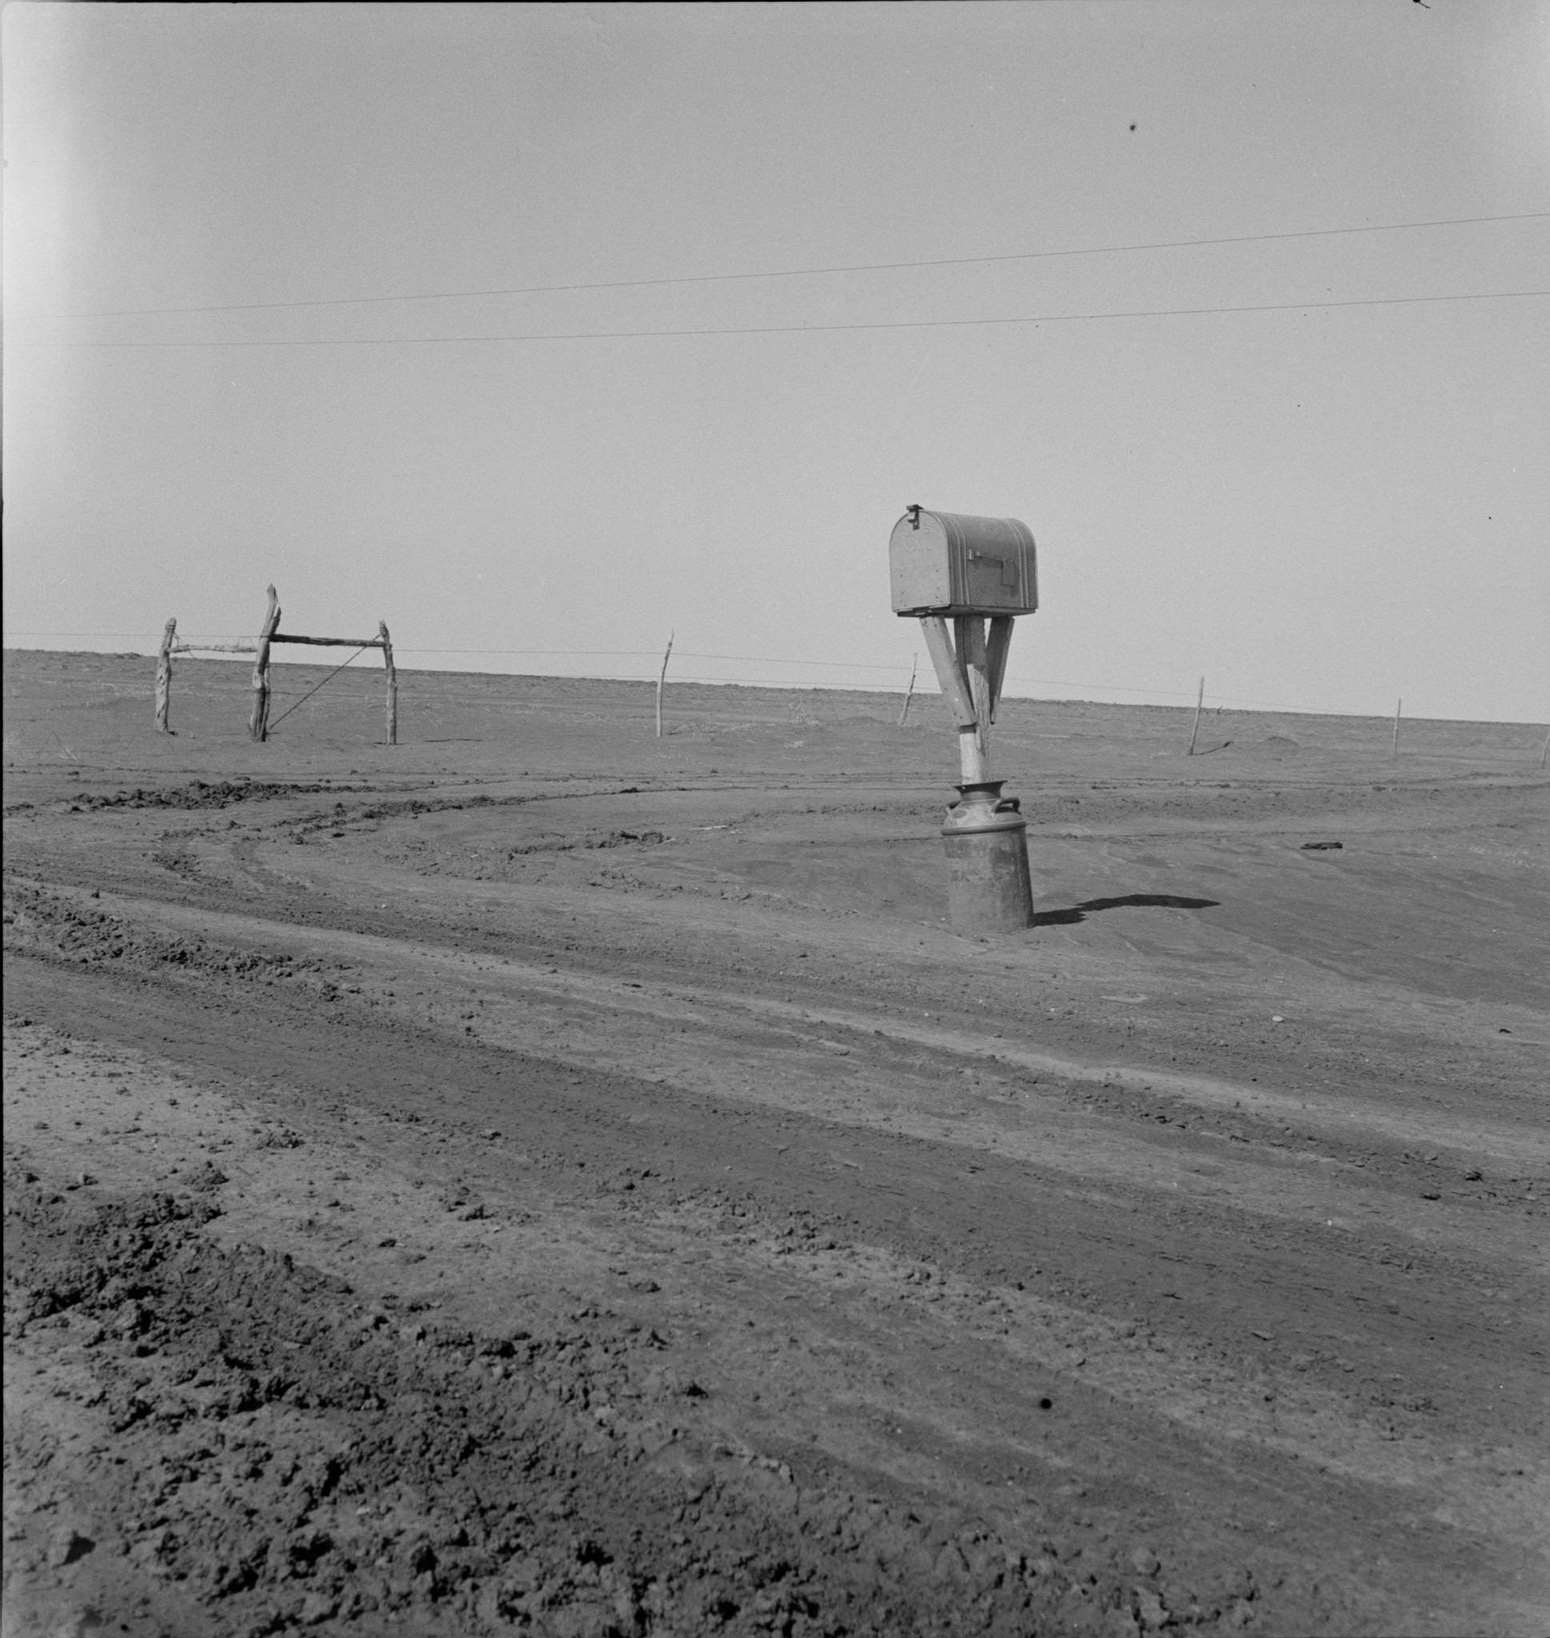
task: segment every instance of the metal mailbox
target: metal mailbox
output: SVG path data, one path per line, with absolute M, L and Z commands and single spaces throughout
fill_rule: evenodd
M 1035 612 L 1038 607 L 1035 542 L 1029 528 L 1019 520 L 933 512 L 911 505 L 893 529 L 889 545 L 892 608 L 900 616 L 945 615 L 1005 616 Z

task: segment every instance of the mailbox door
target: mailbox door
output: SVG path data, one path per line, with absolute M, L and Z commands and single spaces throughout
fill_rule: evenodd
M 954 600 L 958 603 L 990 610 L 1019 608 L 1023 601 L 1021 552 L 1015 543 L 1005 548 L 980 548 L 970 545 L 964 548 L 961 568 L 962 594 Z
M 917 523 L 905 518 L 895 527 L 890 540 L 890 572 L 893 609 L 897 612 L 919 612 L 946 607 L 953 601 L 953 577 L 947 538 L 940 524 L 930 514 L 922 513 Z

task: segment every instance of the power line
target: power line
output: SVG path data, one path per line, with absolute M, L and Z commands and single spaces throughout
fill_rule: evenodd
M 78 311 L 50 316 L 82 318 L 274 310 L 419 301 L 449 300 L 695 284 L 1006 263 L 1025 261 L 1281 241 L 1530 220 L 1550 215 L 1546 210 L 1460 218 L 1069 248 L 961 257 L 923 259 L 603 281 L 589 281 L 476 290 L 436 291 L 414 294 Z
M 707 338 L 746 335 L 808 334 L 1011 326 L 1111 320 L 1281 312 L 1538 298 L 1550 295 L 1550 289 L 1446 294 L 1387 298 L 1362 298 L 1163 309 L 1121 310 L 921 321 L 873 321 L 838 323 L 608 331 L 488 334 L 484 335 L 314 339 L 147 341 L 91 341 L 11 342 L 13 347 L 120 350 L 224 348 L 286 348 L 435 345 L 649 339 Z

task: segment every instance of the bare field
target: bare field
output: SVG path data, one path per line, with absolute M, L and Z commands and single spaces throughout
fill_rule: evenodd
M 939 701 L 859 694 L 672 686 L 661 740 L 647 684 L 404 672 L 399 747 L 382 744 L 381 674 L 353 668 L 280 721 L 326 668 L 276 666 L 275 739 L 248 742 L 246 665 L 180 662 L 168 737 L 152 731 L 149 658 L 5 655 L 6 1451 L 4 1634 L 254 1635 L 1033 1634 L 1543 1634 L 1550 1626 L 1546 1253 L 1550 1168 L 1550 788 L 1534 726 L 1406 722 L 1397 760 L 1383 721 L 1209 713 L 1188 758 L 1190 711 L 1007 701 L 994 755 L 1026 815 L 1039 925 L 1014 937 L 967 939 L 948 929 L 940 825 L 956 755 Z

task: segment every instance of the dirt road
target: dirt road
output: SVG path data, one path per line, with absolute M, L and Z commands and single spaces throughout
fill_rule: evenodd
M 1550 1444 L 1546 1432 L 1550 796 L 1534 728 L 1416 724 L 1397 764 L 1376 725 L 1266 717 L 1220 723 L 1221 750 L 1187 759 L 1177 713 L 1012 703 L 997 751 L 1027 810 L 1040 924 L 1023 936 L 976 941 L 948 929 L 939 839 L 952 735 L 873 697 L 690 690 L 661 742 L 638 686 L 424 675 L 405 694 L 403 745 L 372 745 L 365 691 L 260 748 L 242 739 L 242 676 L 217 663 L 180 668 L 173 738 L 151 734 L 144 661 L 6 656 L 6 1634 L 157 1634 L 1248 1633 L 1541 1634 L 1550 1622 Z

